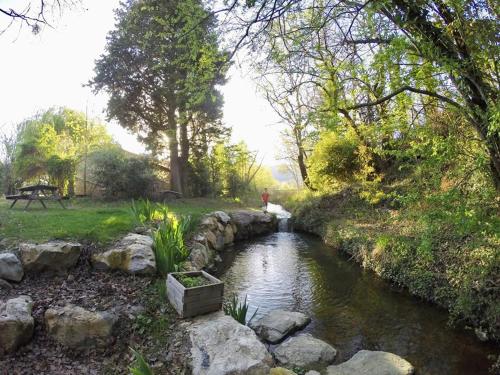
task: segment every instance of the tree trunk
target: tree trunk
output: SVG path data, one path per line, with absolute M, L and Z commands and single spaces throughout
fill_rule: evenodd
M 170 101 L 167 115 L 168 127 L 167 134 L 169 141 L 170 170 L 170 189 L 178 192 L 183 193 L 181 178 L 180 167 L 180 161 L 178 153 L 177 128 L 177 124 L 175 112 L 175 107 Z
M 180 143 L 181 155 L 180 160 L 181 182 L 182 188 L 184 194 L 188 194 L 189 190 L 189 170 L 190 172 L 189 163 L 189 159 L 190 147 L 188 135 L 188 119 L 183 119 L 180 125 Z

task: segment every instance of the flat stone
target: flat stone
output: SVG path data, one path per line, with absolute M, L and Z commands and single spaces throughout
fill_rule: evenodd
M 151 237 L 134 233 L 129 233 L 113 247 L 102 253 L 93 254 L 92 261 L 95 268 L 104 270 L 108 269 L 115 270 L 121 270 L 133 274 L 156 274 L 156 264 L 153 249 L 153 241 Z
M 406 360 L 394 354 L 381 351 L 375 351 L 361 350 L 355 354 L 352 358 L 342 364 L 329 366 L 326 372 L 327 375 L 349 375 L 353 374 L 362 375 L 409 375 L 414 374 L 414 367 Z
M 41 244 L 34 244 L 24 243 L 20 244 L 19 249 L 20 256 L 25 272 L 43 272 L 66 273 L 71 268 L 75 266 L 79 258 L 81 251 L 81 245 L 78 243 L 58 241 L 53 241 Z
M 7 300 L 6 302 L 0 302 L 0 349 L 4 351 L 10 352 L 27 343 L 32 339 L 34 327 L 34 318 L 31 316 L 33 303 L 31 297 L 27 296 L 19 296 L 19 297 Z
M 309 370 L 311 371 L 308 371 L 304 374 L 307 375 L 321 375 L 320 372 L 313 370 Z
M 207 230 L 209 231 L 204 232 L 204 234 L 203 234 L 206 239 L 208 244 L 211 248 L 215 249 L 217 245 L 217 238 L 215 234 L 211 231 Z
M 216 211 L 210 214 L 216 217 L 218 221 L 224 224 L 225 225 L 227 224 L 231 221 L 231 217 L 226 213 L 222 211 Z
M 336 354 L 336 349 L 325 342 L 316 338 L 309 334 L 303 334 L 290 338 L 275 348 L 274 354 L 277 361 L 281 364 L 289 366 L 295 366 L 307 369 L 313 369 L 330 364 L 334 361 Z
M 81 307 L 71 305 L 67 305 L 61 308 L 51 308 L 45 311 L 45 322 L 48 332 L 55 340 L 64 345 L 71 348 L 83 348 L 97 346 L 105 346 L 110 344 L 113 328 L 117 321 L 117 316 L 110 312 L 105 311 L 101 312 L 95 312 L 89 311 Z
M 304 314 L 299 312 L 294 312 L 282 310 L 273 310 L 268 313 L 256 321 L 250 322 L 249 326 L 256 332 L 258 336 L 270 343 L 277 343 L 296 331 L 301 329 L 311 322 L 310 318 Z
M 22 264 L 15 254 L 7 252 L 8 253 L 0 253 L 0 278 L 17 282 L 21 281 L 24 275 L 24 272 Z
M 245 374 L 254 375 L 268 374 L 273 361 L 271 356 L 264 345 L 250 328 L 239 323 L 232 318 L 219 313 L 215 313 L 198 319 L 189 327 L 191 345 L 192 374 L 203 375 L 241 375 Z

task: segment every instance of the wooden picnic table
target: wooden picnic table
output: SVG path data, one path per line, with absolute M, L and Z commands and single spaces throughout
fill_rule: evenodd
M 25 208 L 26 209 L 29 207 L 32 201 L 38 200 L 46 210 L 47 207 L 43 201 L 57 201 L 63 208 L 67 208 L 62 204 L 62 199 L 58 192 L 58 187 L 50 185 L 40 184 L 35 185 L 22 187 L 18 189 L 19 194 L 5 196 L 7 200 L 13 200 L 13 203 L 11 204 L 10 209 L 14 207 L 14 206 L 18 200 L 27 200 L 28 202 Z

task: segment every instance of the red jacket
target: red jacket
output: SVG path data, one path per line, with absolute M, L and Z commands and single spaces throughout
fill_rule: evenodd
M 263 202 L 266 203 L 268 203 L 270 194 L 266 192 L 262 193 L 261 197 Z

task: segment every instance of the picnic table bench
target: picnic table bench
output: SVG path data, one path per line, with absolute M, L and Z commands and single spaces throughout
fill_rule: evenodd
M 30 206 L 31 202 L 36 200 L 40 202 L 45 209 L 48 208 L 43 201 L 57 201 L 63 208 L 67 208 L 62 204 L 62 199 L 58 192 L 58 187 L 54 186 L 41 184 L 35 185 L 22 187 L 18 189 L 19 194 L 11 195 L 7 195 L 6 198 L 8 200 L 14 200 L 10 207 L 11 210 L 18 200 L 27 200 L 28 202 L 25 208 L 26 209 Z

